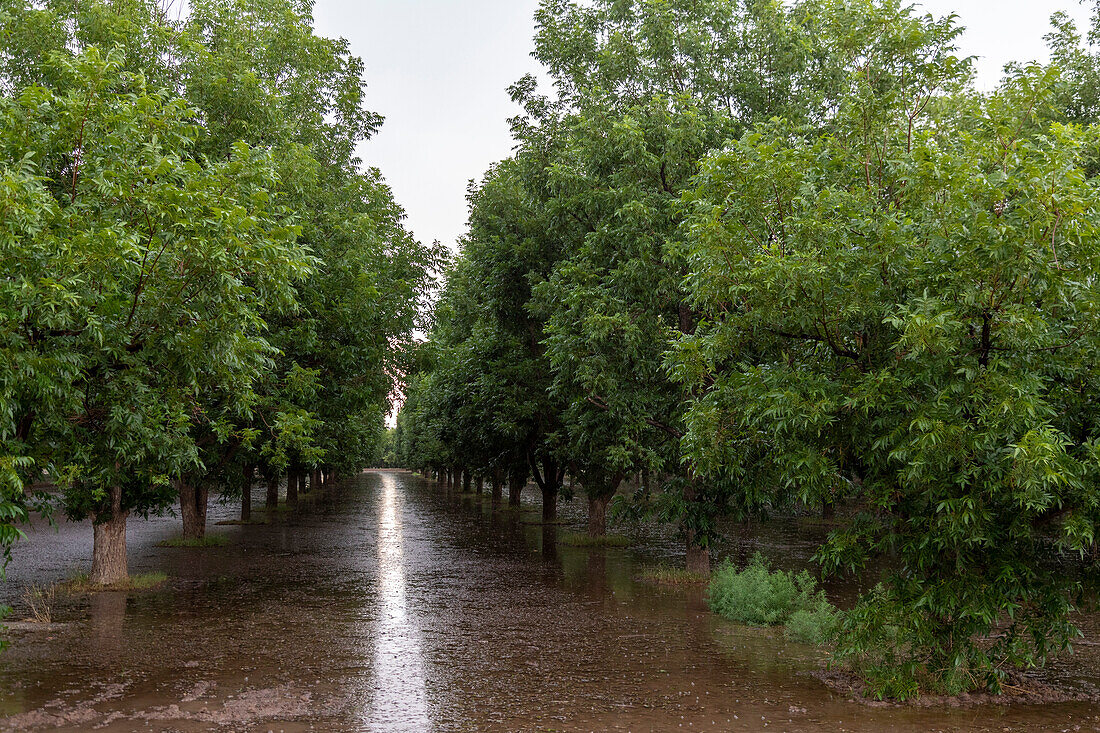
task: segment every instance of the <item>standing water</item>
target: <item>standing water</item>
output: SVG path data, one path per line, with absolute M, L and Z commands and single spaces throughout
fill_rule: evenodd
M 393 473 L 380 474 L 381 492 L 377 539 L 379 602 L 375 640 L 375 682 L 366 718 L 386 730 L 428 730 L 431 725 L 426 699 L 426 682 L 418 630 L 407 604 L 402 513 L 396 479 Z
M 660 543 L 632 549 L 586 549 L 558 546 L 557 527 L 537 525 L 537 509 L 493 513 L 486 498 L 446 494 L 439 486 L 404 472 L 369 472 L 301 506 L 295 513 L 273 512 L 267 524 L 215 528 L 229 535 L 225 547 L 180 550 L 155 546 L 178 530 L 173 517 L 130 522 L 131 572 L 159 570 L 170 575 L 167 584 L 152 591 L 75 596 L 57 601 L 51 624 L 13 624 L 10 648 L 0 656 L 0 730 L 251 730 L 302 731 L 541 730 L 1026 731 L 1100 730 L 1100 710 L 1090 703 L 968 708 L 868 707 L 833 693 L 811 676 L 823 659 L 818 651 L 785 641 L 779 633 L 730 624 L 708 613 L 700 590 L 661 587 L 636 580 L 644 563 L 672 557 Z M 21 617 L 20 591 L 25 584 L 55 582 L 87 562 L 92 531 L 85 525 L 66 524 L 55 530 L 41 525 L 19 546 L 3 592 Z M 1056 670 L 1075 684 L 1090 685 L 1095 655 Z M 230 508 L 214 506 L 211 521 L 229 517 Z

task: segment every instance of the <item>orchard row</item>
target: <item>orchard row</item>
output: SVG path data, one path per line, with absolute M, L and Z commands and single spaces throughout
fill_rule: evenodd
M 548 93 L 527 77 L 511 89 L 524 111 L 512 121 L 516 153 L 493 166 L 469 193 L 470 229 L 450 269 L 427 344 L 419 349 L 398 425 L 398 454 L 406 466 L 443 475 L 480 474 L 495 487 L 535 480 L 551 508 L 568 472 L 589 501 L 589 532 L 603 533 L 610 501 L 621 512 L 672 523 L 683 533 L 688 569 L 706 573 L 721 521 L 808 510 L 844 515 L 816 555 L 825 573 L 881 573 L 881 580 L 846 614 L 834 653 L 866 678 L 875 694 L 903 698 L 927 691 L 999 690 L 1013 671 L 1041 663 L 1076 639 L 1071 612 L 1095 598 L 1100 507 L 1100 199 L 1096 176 L 1100 169 L 1100 61 L 1064 16 L 1054 16 L 1050 64 L 1012 64 L 992 93 L 975 90 L 970 60 L 955 51 L 961 28 L 891 0 L 585 2 L 544 0 L 537 14 L 536 54 L 553 84 Z M 643 477 L 636 492 L 620 489 L 626 477 Z
M 202 537 L 210 488 L 246 495 L 255 477 L 269 481 L 307 474 L 354 472 L 373 461 L 384 437 L 384 420 L 422 314 L 439 251 L 419 245 L 402 225 L 403 213 L 377 170 L 363 167 L 354 151 L 382 122 L 363 106 L 362 62 L 341 42 L 314 35 L 310 4 L 293 0 L 192 0 L 185 15 L 173 18 L 172 5 L 151 0 L 63 2 L 6 0 L 0 4 L 0 510 L 0 540 L 7 551 L 31 509 L 59 506 L 69 520 L 91 519 L 95 527 L 91 583 L 113 587 L 126 583 L 125 521 L 180 504 L 186 537 Z

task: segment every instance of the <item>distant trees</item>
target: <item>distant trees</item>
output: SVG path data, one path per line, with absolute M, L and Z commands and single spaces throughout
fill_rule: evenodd
M 7 0 L 0 6 L 0 116 L 0 164 L 5 232 L 0 241 L 5 276 L 0 282 L 0 425 L 1 519 L 19 519 L 27 486 L 45 471 L 64 491 L 63 507 L 71 518 L 93 517 L 96 532 L 91 581 L 108 585 L 126 580 L 125 523 L 128 514 L 160 511 L 178 498 L 189 536 L 204 532 L 208 486 L 250 486 L 254 468 L 267 476 L 319 466 L 345 472 L 370 463 L 383 437 L 383 422 L 439 254 L 416 243 L 401 225 L 403 214 L 376 170 L 362 170 L 353 150 L 381 121 L 362 107 L 362 65 L 341 42 L 315 37 L 308 4 L 284 0 L 195 1 L 182 21 L 171 21 L 158 3 L 38 3 Z M 11 541 L 12 525 L 6 521 L 0 539 Z
M 485 471 L 526 456 L 528 470 L 568 467 L 589 498 L 591 533 L 603 532 L 607 503 L 625 476 L 644 472 L 658 480 L 627 503 L 633 510 L 676 523 L 686 540 L 688 565 L 705 572 L 719 518 L 846 503 L 851 517 L 818 551 L 828 572 L 859 572 L 886 564 L 883 582 L 847 614 L 837 649 L 883 696 L 908 697 L 922 690 L 999 689 L 1008 669 L 1036 664 L 1072 641 L 1071 608 L 1095 591 L 1100 439 L 1095 419 L 1098 275 L 1095 108 L 1089 87 L 1097 65 L 1064 18 L 1056 18 L 1053 66 L 1013 67 L 995 94 L 973 92 L 968 61 L 955 56 L 955 21 L 918 15 L 897 2 L 546 2 L 538 12 L 537 54 L 555 82 L 554 98 L 540 96 L 532 78 L 512 90 L 526 112 L 514 121 L 517 150 L 470 193 L 470 234 L 454 264 L 400 422 L 400 452 L 408 465 Z
M 565 469 L 557 451 L 560 403 L 550 389 L 550 369 L 545 351 L 542 319 L 528 308 L 532 287 L 547 277 L 560 256 L 561 241 L 549 235 L 541 202 L 522 187 L 523 181 L 546 165 L 538 151 L 504 162 L 488 173 L 481 186 L 471 192 L 471 227 L 462 255 L 450 269 L 443 296 L 436 308 L 433 338 L 423 347 L 425 376 L 411 385 L 403 416 L 419 438 L 405 447 L 405 460 L 445 470 L 477 472 L 500 484 L 506 475 L 513 485 L 532 475 L 544 494 L 544 515 L 552 520 Z

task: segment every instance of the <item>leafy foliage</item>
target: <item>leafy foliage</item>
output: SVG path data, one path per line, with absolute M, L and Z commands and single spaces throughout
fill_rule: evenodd
M 5 0 L 0 5 L 0 206 L 0 254 L 7 275 L 0 285 L 0 544 L 7 551 L 35 498 L 27 488 L 44 476 L 64 486 L 67 515 L 97 519 L 160 511 L 175 498 L 179 481 L 223 484 L 256 462 L 269 475 L 295 465 L 351 470 L 369 464 L 382 438 L 384 416 L 404 371 L 440 253 L 415 241 L 402 225 L 404 216 L 377 169 L 364 169 L 354 151 L 382 122 L 363 106 L 362 61 L 350 54 L 346 42 L 314 35 L 311 4 L 294 0 L 193 1 L 180 21 L 154 1 L 69 3 Z
M 739 571 L 729 560 L 722 564 L 714 573 L 708 589 L 708 604 L 714 612 L 728 619 L 755 626 L 774 626 L 788 624 L 796 613 L 801 614 L 796 627 L 799 633 L 805 633 L 813 622 L 821 618 L 830 618 L 835 612 L 814 580 L 806 570 L 796 574 L 789 571 L 770 570 L 761 554 L 757 553 L 746 568 Z
M 815 646 L 823 646 L 831 643 L 835 640 L 839 627 L 841 616 L 834 608 L 826 604 L 820 604 L 815 608 L 797 610 L 787 619 L 784 632 L 786 637 L 793 641 Z
M 923 49 L 948 49 L 957 29 L 925 23 L 901 12 L 884 38 L 878 21 L 859 57 L 882 59 L 882 66 L 854 68 L 827 135 L 779 119 L 760 126 L 707 159 L 691 195 L 687 251 L 694 302 L 711 314 L 705 328 L 676 345 L 674 367 L 685 382 L 710 386 L 689 410 L 687 444 L 703 466 L 732 466 L 754 486 L 788 488 L 808 502 L 840 494 L 856 495 L 863 511 L 832 535 L 818 555 L 827 571 L 862 570 L 884 555 L 892 558 L 887 583 L 848 614 L 838 654 L 855 660 L 891 645 L 888 629 L 905 629 L 902 650 L 880 659 L 870 679 L 877 694 L 910 694 L 919 689 L 999 688 L 1004 666 L 1036 665 L 1077 635 L 1067 619 L 1083 583 L 1071 558 L 1089 550 L 1097 517 L 1095 429 L 1087 403 L 1095 399 L 1094 337 L 1097 323 L 1095 185 L 1083 168 L 1097 131 L 1048 121 L 1037 112 L 1051 105 L 1057 72 L 1035 67 L 1015 72 L 988 98 L 962 92 L 966 65 Z
M 185 100 L 147 90 L 142 77 L 124 72 L 119 54 L 103 56 L 94 47 L 71 58 L 58 57 L 53 72 L 67 83 L 61 88 L 27 87 L 17 98 L 0 100 L 5 123 L 0 149 L 3 161 L 20 161 L 4 175 L 20 182 L 22 199 L 35 208 L 5 257 L 11 276 L 5 282 L 4 330 L 17 375 L 41 375 L 19 395 L 17 422 L 34 421 L 27 440 L 49 442 L 53 475 L 71 487 L 65 507 L 74 518 L 101 512 L 109 504 L 109 487 L 127 484 L 120 510 L 148 511 L 162 503 L 168 477 L 198 460 L 187 430 L 202 391 L 213 387 L 241 393 L 270 353 L 257 312 L 260 305 L 289 308 L 295 295 L 290 285 L 310 267 L 296 240 L 296 230 L 269 196 L 275 177 L 269 154 L 238 144 L 225 161 L 195 161 L 191 151 L 198 135 Z M 43 403 L 28 398 L 43 391 L 53 398 Z M 28 366 L 41 361 L 47 368 L 37 372 Z

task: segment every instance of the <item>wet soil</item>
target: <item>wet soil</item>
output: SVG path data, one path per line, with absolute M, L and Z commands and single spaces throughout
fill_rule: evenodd
M 325 731 L 697 730 L 870 731 L 1100 731 L 1100 706 L 1090 703 L 874 708 L 852 702 L 815 679 L 822 655 L 770 631 L 733 625 L 709 614 L 699 587 L 665 587 L 635 580 L 647 564 L 678 561 L 676 540 L 656 527 L 631 530 L 639 543 L 629 548 L 578 548 L 559 545 L 558 535 L 584 526 L 581 501 L 562 508 L 568 526 L 523 524 L 538 514 L 492 512 L 488 497 L 448 495 L 439 486 L 404 472 L 370 472 L 302 503 L 297 511 L 272 513 L 271 523 L 213 528 L 230 536 L 226 546 L 197 549 L 155 547 L 178 531 L 177 518 L 130 521 L 130 572 L 164 571 L 171 577 L 163 587 L 146 592 L 89 594 L 57 602 L 50 626 L 20 623 L 8 633 L 12 646 L 0 656 L 0 730 Z M 85 525 L 65 524 L 56 530 L 39 525 L 18 547 L 2 595 L 19 610 L 21 585 L 61 580 L 90 556 L 91 530 Z M 1096 691 L 1100 675 L 1097 623 L 1087 617 L 1085 644 L 1035 677 L 1066 689 Z M 794 567 L 807 563 L 815 529 L 790 522 L 746 542 Z M 232 518 L 234 508 L 213 505 L 209 522 Z M 841 600 L 855 591 L 841 584 L 829 590 Z

